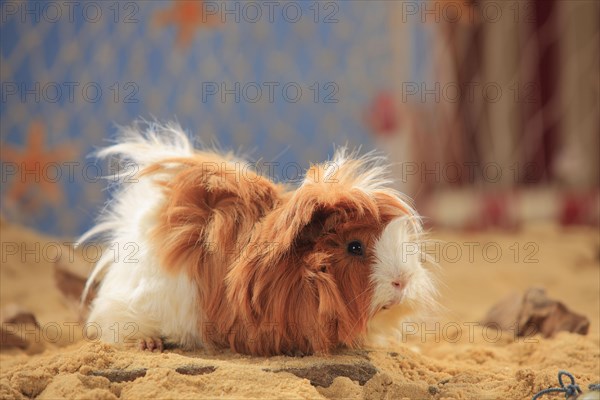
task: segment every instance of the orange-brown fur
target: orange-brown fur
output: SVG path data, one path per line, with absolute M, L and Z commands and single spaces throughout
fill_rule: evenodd
M 233 163 L 211 153 L 198 153 L 195 157 L 165 160 L 146 168 L 144 174 L 162 176 L 167 200 L 160 211 L 159 222 L 152 234 L 161 247 L 161 266 L 173 272 L 182 269 L 197 283 L 200 304 L 202 341 L 206 346 L 229 347 L 234 351 L 257 355 L 292 354 L 307 354 L 330 351 L 340 345 L 360 346 L 366 332 L 372 288 L 369 282 L 373 255 L 370 249 L 389 221 L 407 211 L 395 198 L 383 192 L 367 193 L 353 186 L 351 179 L 327 178 L 323 166 L 313 166 L 307 174 L 311 179 L 294 191 L 289 191 L 265 178 L 247 171 L 243 174 L 230 172 L 235 170 Z M 352 240 L 361 240 L 366 246 L 366 255 L 352 258 L 346 252 L 346 244 Z

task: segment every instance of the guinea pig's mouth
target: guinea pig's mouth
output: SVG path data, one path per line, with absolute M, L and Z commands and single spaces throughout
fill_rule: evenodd
M 392 300 L 380 306 L 375 313 L 375 315 L 379 314 L 384 315 L 388 318 L 393 318 L 399 315 L 407 315 L 412 313 L 413 309 L 410 304 L 405 301 L 399 300 Z
M 382 306 L 381 305 L 381 310 L 388 310 L 393 307 L 400 305 L 401 301 L 390 301 L 388 302 Z
M 396 310 L 401 309 L 407 311 L 412 307 L 407 302 L 404 294 L 400 294 L 402 295 L 396 296 L 394 297 L 382 305 L 380 307 L 378 311 L 387 311 L 392 309 Z
M 399 307 L 397 306 L 403 305 L 405 298 L 404 292 L 399 295 L 397 295 L 393 297 L 381 306 L 380 310 L 388 310 L 392 308 Z

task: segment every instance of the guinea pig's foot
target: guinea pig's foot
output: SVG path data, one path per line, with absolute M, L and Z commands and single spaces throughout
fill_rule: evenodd
M 146 351 L 147 350 L 151 352 L 155 350 L 160 353 L 164 351 L 164 345 L 162 339 L 158 338 L 154 338 L 148 337 L 150 338 L 143 338 L 139 339 L 138 344 L 138 349 L 142 351 Z
M 288 350 L 283 352 L 284 355 L 290 357 L 298 357 L 302 358 L 309 355 L 309 353 L 308 352 L 304 352 L 300 350 L 294 349 L 296 350 Z

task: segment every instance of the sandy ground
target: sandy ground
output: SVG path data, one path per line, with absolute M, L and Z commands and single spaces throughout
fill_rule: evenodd
M 33 343 L 25 350 L 4 348 L 0 353 L 0 399 L 38 398 L 125 399 L 156 398 L 272 398 L 463 399 L 527 399 L 540 390 L 555 385 L 559 368 L 572 372 L 582 388 L 600 381 L 600 239 L 596 230 L 580 228 L 566 229 L 550 226 L 530 227 L 514 233 L 464 233 L 432 232 L 431 237 L 441 241 L 429 251 L 440 260 L 441 303 L 447 308 L 426 324 L 412 322 L 405 325 L 406 335 L 363 350 L 347 350 L 331 356 L 297 358 L 283 357 L 261 358 L 238 355 L 225 351 L 217 353 L 200 352 L 188 353 L 173 349 L 160 354 L 118 349 L 82 338 L 83 325 L 77 321 L 76 308 L 56 287 L 52 276 L 57 240 L 1 222 L 2 252 L 0 299 L 4 319 L 15 306 L 33 312 L 42 331 L 29 327 L 26 333 Z M 569 308 L 590 318 L 590 333 L 586 336 L 563 332 L 550 339 L 540 337 L 522 338 L 509 331 L 498 332 L 478 324 L 492 305 L 510 292 L 521 292 L 532 286 L 545 287 L 549 296 L 565 303 Z M 562 395 L 543 399 L 563 399 Z

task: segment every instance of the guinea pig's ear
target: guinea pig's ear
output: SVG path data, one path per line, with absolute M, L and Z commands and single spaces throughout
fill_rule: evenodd
M 292 197 L 289 202 L 277 212 L 272 220 L 272 232 L 277 234 L 273 238 L 277 242 L 280 252 L 285 252 L 295 245 L 307 244 L 313 241 L 317 237 L 326 229 L 325 222 L 335 211 L 334 207 L 318 202 L 317 196 L 311 195 L 310 190 L 306 188 L 301 188 Z
M 276 243 L 279 256 L 285 256 L 286 252 L 303 248 L 312 244 L 322 235 L 335 228 L 337 217 L 345 214 L 368 213 L 375 215 L 379 212 L 368 199 L 367 195 L 358 191 L 331 193 L 309 185 L 304 185 L 295 192 L 288 202 L 278 209 L 274 210 L 268 222 L 271 226 L 267 228 L 273 233 L 272 240 Z
M 378 207 L 381 221 L 385 226 L 393 219 L 400 217 L 414 217 L 418 218 L 417 212 L 404 200 L 401 198 L 399 193 L 391 190 L 378 190 L 373 192 L 373 197 Z
M 274 256 L 282 256 L 293 247 L 297 247 L 315 240 L 320 235 L 335 227 L 335 218 L 330 218 L 337 215 L 351 215 L 358 217 L 369 215 L 379 219 L 379 212 L 392 206 L 393 195 L 386 195 L 384 190 L 378 190 L 388 181 L 383 178 L 385 169 L 366 158 L 354 158 L 355 154 L 348 155 L 342 150 L 337 152 L 333 160 L 328 162 L 312 165 L 307 172 L 304 180 L 300 187 L 290 194 L 280 207 L 273 210 L 263 223 L 263 233 L 271 234 L 271 238 L 263 237 L 265 241 L 271 240 L 277 244 Z

